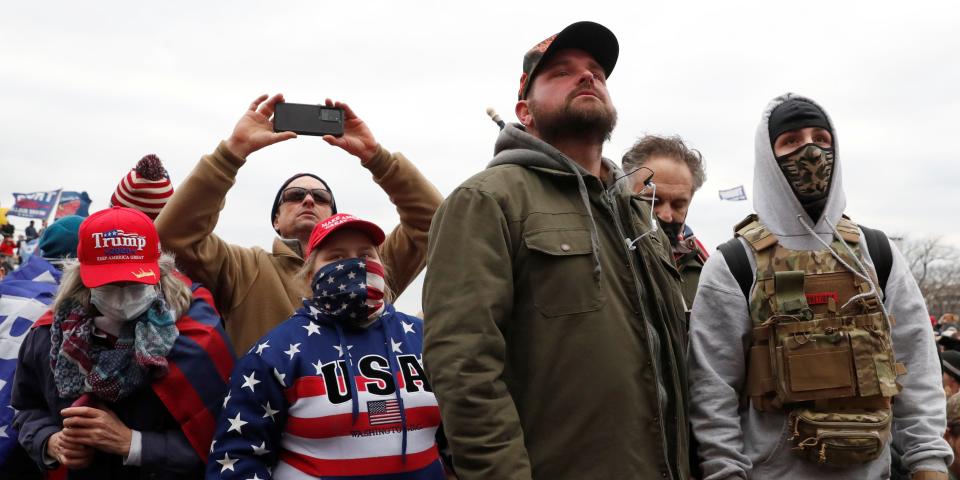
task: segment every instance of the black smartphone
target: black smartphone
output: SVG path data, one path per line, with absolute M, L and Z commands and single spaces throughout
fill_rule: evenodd
M 284 102 L 275 104 L 275 109 L 273 123 L 275 132 L 291 131 L 301 135 L 312 135 L 316 136 L 331 135 L 337 137 L 343 136 L 344 130 L 343 124 L 344 116 L 343 109 L 316 105 L 288 103 Z

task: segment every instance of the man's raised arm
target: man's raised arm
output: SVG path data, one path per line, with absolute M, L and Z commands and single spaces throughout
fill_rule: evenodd
M 163 248 L 175 252 L 179 266 L 188 276 L 201 282 L 211 290 L 222 313 L 228 315 L 234 303 L 234 298 L 243 298 L 254 278 L 244 278 L 245 273 L 255 272 L 246 265 L 256 261 L 251 249 L 228 244 L 213 233 L 228 190 L 233 186 L 238 170 L 245 162 L 248 155 L 268 145 L 296 137 L 292 132 L 274 133 L 270 120 L 276 103 L 283 101 L 282 94 L 269 97 L 263 95 L 254 100 L 236 125 L 230 137 L 219 145 L 214 153 L 203 156 L 192 172 L 177 189 L 155 221 Z
M 400 218 L 400 224 L 390 232 L 381 248 L 381 256 L 389 274 L 388 286 L 395 297 L 399 296 L 423 269 L 426 261 L 427 235 L 433 217 L 443 198 L 433 184 L 407 159 L 402 154 L 390 152 L 377 143 L 367 126 L 346 103 L 328 100 L 325 104 L 344 109 L 344 135 L 340 137 L 325 136 L 324 140 L 359 158 L 362 165 L 372 173 L 374 181 L 385 191 L 396 208 Z

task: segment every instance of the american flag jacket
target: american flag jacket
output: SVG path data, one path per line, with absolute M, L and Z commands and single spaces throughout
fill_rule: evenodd
M 207 479 L 290 479 L 295 478 L 412 480 L 417 479 L 446 479 L 436 443 L 440 412 L 422 366 L 423 321 L 396 311 L 388 304 L 381 317 L 365 329 L 341 327 L 306 302 L 295 314 L 259 340 L 239 362 L 233 372 L 209 456 Z

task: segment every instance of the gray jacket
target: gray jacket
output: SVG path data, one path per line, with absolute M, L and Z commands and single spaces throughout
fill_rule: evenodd
M 875 479 L 890 477 L 890 456 L 886 453 L 867 465 L 845 469 L 817 466 L 793 454 L 788 440 L 790 435 L 786 414 L 759 412 L 742 399 L 746 376 L 746 355 L 752 342 L 748 304 L 719 250 L 705 263 L 690 320 L 690 344 L 688 355 L 691 403 L 691 422 L 697 439 L 705 480 L 735 478 L 844 479 L 856 478 Z M 893 441 L 903 454 L 902 461 L 911 471 L 925 470 L 945 472 L 953 457 L 951 449 L 942 438 L 946 426 L 944 397 L 937 354 L 925 304 L 907 262 L 892 242 L 893 263 L 886 289 L 885 308 L 897 319 L 892 331 L 896 359 L 906 365 L 908 373 L 897 380 L 904 388 L 894 401 Z M 768 134 L 768 119 L 774 107 L 797 95 L 787 94 L 774 99 L 765 109 L 756 136 L 754 182 L 754 207 L 763 225 L 778 237 L 784 247 L 796 250 L 819 250 L 825 248 L 800 222 L 813 223 L 793 193 L 775 160 Z M 828 245 L 833 237 L 833 228 L 842 216 L 845 206 L 840 158 L 834 129 L 835 156 L 834 175 L 823 214 L 812 230 Z M 860 243 L 864 266 L 874 269 L 864 241 Z M 751 249 L 744 245 L 753 269 L 755 265 Z

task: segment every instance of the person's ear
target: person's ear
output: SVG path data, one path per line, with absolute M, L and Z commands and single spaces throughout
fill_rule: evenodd
M 521 100 L 516 103 L 515 109 L 515 113 L 520 123 L 529 129 L 529 128 L 533 127 L 534 120 L 529 108 L 528 101 L 526 100 Z

